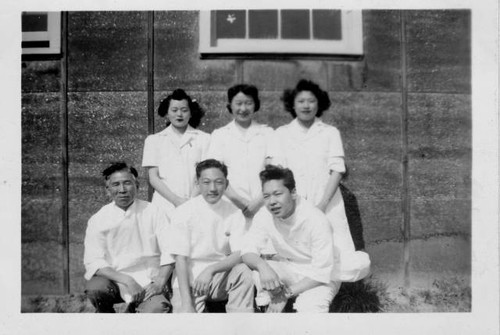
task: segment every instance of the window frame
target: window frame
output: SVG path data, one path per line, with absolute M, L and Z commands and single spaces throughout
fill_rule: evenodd
M 61 12 L 26 12 L 24 13 L 34 14 L 38 13 L 43 14 L 47 14 L 47 31 L 22 32 L 22 42 L 28 42 L 49 41 L 49 47 L 22 47 L 22 55 L 36 56 L 37 55 L 61 55 Z
M 342 36 L 341 40 L 310 40 L 274 39 L 217 39 L 215 36 L 215 25 L 213 11 L 206 10 L 199 13 L 199 51 L 202 57 L 213 56 L 236 55 L 234 56 L 255 54 L 272 56 L 277 54 L 294 55 L 299 55 L 304 54 L 316 56 L 363 56 L 362 10 L 341 10 L 341 22 Z M 249 9 L 245 9 L 247 18 Z M 316 8 L 306 9 L 311 12 Z M 247 21 L 247 37 L 248 35 L 248 19 Z M 287 9 L 282 9 L 274 9 L 279 11 Z

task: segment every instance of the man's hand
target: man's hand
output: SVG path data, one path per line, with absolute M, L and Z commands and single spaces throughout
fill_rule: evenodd
M 152 297 L 156 295 L 159 295 L 163 293 L 163 287 L 160 283 L 156 282 L 152 282 L 149 284 L 144 288 L 145 292 L 144 300 L 150 299 Z
M 271 267 L 267 266 L 268 267 L 262 268 L 259 272 L 261 285 L 263 289 L 269 291 L 273 291 L 281 288 L 282 284 L 281 283 L 278 275 L 277 274 Z
M 131 277 L 127 280 L 126 285 L 128 290 L 132 298 L 131 302 L 140 303 L 144 300 L 145 292 L 145 290 Z
M 267 310 L 266 309 L 266 313 L 281 313 L 284 309 L 288 300 L 285 295 L 285 291 L 286 290 L 282 289 L 277 292 L 276 293 L 271 295 L 271 301 Z
M 209 293 L 209 287 L 212 280 L 214 274 L 210 268 L 211 267 L 207 267 L 201 272 L 195 280 L 194 282 L 193 289 L 195 295 L 197 296 L 201 296 L 205 295 Z

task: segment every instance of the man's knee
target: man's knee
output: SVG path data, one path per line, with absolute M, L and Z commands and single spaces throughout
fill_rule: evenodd
M 304 292 L 298 296 L 294 304 L 294 309 L 299 313 L 329 313 L 329 307 L 338 290 L 335 285 L 331 286 L 323 285 Z
M 93 276 L 86 284 L 85 293 L 86 295 L 98 312 L 114 312 L 113 304 L 121 301 L 117 285 L 108 279 L 103 277 L 97 276 Z
M 119 290 L 116 284 L 110 280 L 106 278 L 98 276 L 94 276 L 86 283 L 85 292 L 89 297 L 100 296 L 115 296 L 119 295 Z
M 231 277 L 238 282 L 249 286 L 253 286 L 254 285 L 253 274 L 251 269 L 245 264 L 241 263 L 237 265 L 231 270 Z

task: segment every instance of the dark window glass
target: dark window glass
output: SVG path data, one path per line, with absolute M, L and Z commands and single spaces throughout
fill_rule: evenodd
M 337 40 L 341 40 L 342 36 L 341 27 L 341 10 L 313 10 L 313 39 Z
M 245 10 L 236 10 L 232 11 L 228 10 L 217 10 L 216 13 L 216 34 L 217 38 L 245 38 L 246 21 Z
M 309 22 L 309 10 L 281 10 L 282 26 L 282 31 L 281 35 L 283 39 L 310 39 Z
M 278 10 L 249 10 L 249 38 L 255 38 L 272 39 L 278 37 Z
M 34 14 L 28 13 L 23 13 L 22 16 L 22 32 L 28 32 L 47 31 L 48 29 L 48 15 L 46 14 L 38 13 Z

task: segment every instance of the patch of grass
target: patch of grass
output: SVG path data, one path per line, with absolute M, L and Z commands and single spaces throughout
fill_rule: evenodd
M 423 299 L 424 303 L 435 306 L 438 312 L 471 312 L 471 298 L 472 300 L 471 288 L 461 280 L 455 278 L 445 280 L 436 280 L 434 281 L 431 289 L 422 291 L 418 293 L 419 297 Z
M 471 312 L 471 289 L 468 282 L 457 278 L 436 279 L 430 289 L 419 289 L 405 290 L 401 288 L 389 289 L 385 283 L 377 280 L 373 276 L 355 283 L 343 283 L 330 308 L 330 313 L 373 313 L 377 312 L 394 313 L 439 312 Z M 94 308 L 83 293 L 64 296 L 22 296 L 21 312 L 26 313 L 94 313 Z M 123 309 L 116 305 L 119 312 Z

